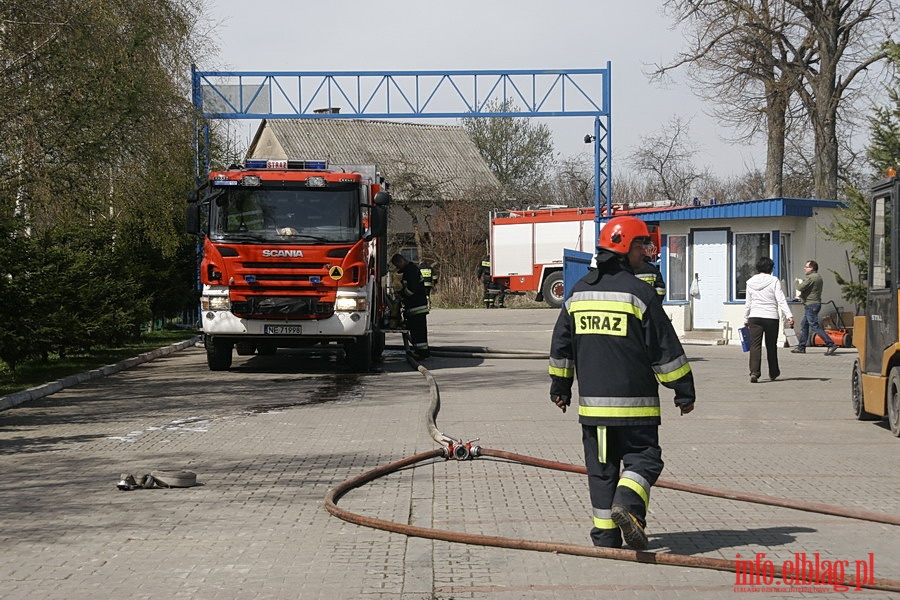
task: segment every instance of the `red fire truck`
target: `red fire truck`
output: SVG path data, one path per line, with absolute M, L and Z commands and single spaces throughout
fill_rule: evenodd
M 534 209 L 508 211 L 492 213 L 490 217 L 490 247 L 492 279 L 513 292 L 536 291 L 536 301 L 545 301 L 552 307 L 560 307 L 564 300 L 563 261 L 563 249 L 570 249 L 593 254 L 596 248 L 595 211 L 594 207 L 574 208 L 559 206 L 547 206 Z M 648 225 L 657 248 L 660 247 L 659 231 L 656 226 Z M 643 212 L 639 209 L 625 210 L 617 209 L 615 215 L 637 214 Z
M 352 369 L 365 372 L 383 354 L 384 334 L 381 325 L 387 312 L 382 278 L 387 272 L 386 242 L 388 193 L 375 167 L 331 167 L 324 161 L 247 159 L 246 164 L 210 173 L 206 182 L 190 194 L 187 215 L 187 231 L 202 235 L 202 259 L 200 267 L 202 331 L 210 370 L 219 371 L 231 368 L 233 348 L 239 355 L 272 354 L 279 348 L 330 344 L 342 346 Z

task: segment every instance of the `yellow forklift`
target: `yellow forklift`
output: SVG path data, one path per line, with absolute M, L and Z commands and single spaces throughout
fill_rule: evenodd
M 854 318 L 853 340 L 858 352 L 858 358 L 853 365 L 851 399 L 854 415 L 860 420 L 874 420 L 886 418 L 893 434 L 900 438 L 900 324 L 898 297 L 900 269 L 898 238 L 900 207 L 900 179 L 894 169 L 889 169 L 887 178 L 874 184 L 871 191 L 870 242 L 867 301 L 865 313 Z

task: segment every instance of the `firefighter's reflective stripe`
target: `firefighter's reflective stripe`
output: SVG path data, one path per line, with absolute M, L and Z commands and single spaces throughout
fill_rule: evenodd
M 671 361 L 662 365 L 653 365 L 653 370 L 656 374 L 657 380 L 662 383 L 676 381 L 691 371 L 690 365 L 686 356 L 684 354 Z
M 593 526 L 599 529 L 616 529 L 617 527 L 611 518 L 611 509 L 599 509 L 595 507 L 592 507 L 593 519 Z
M 607 449 L 607 430 L 606 426 L 598 426 L 596 429 L 597 433 L 598 447 L 598 459 L 600 463 L 606 463 Z
M 481 266 L 485 268 L 490 269 L 491 265 L 491 262 L 488 260 L 482 260 L 481 262 Z
M 661 413 L 658 397 L 603 397 L 579 396 L 579 415 L 589 417 L 658 417 Z
M 618 486 L 624 486 L 638 494 L 644 502 L 645 507 L 649 506 L 650 483 L 642 476 L 632 471 L 623 471 L 618 482 Z
M 569 314 L 585 311 L 608 311 L 619 312 L 633 315 L 640 321 L 648 306 L 638 296 L 625 292 L 591 292 L 575 292 L 566 303 L 566 307 Z
M 661 296 L 665 296 L 666 292 L 665 287 L 660 287 L 662 284 L 658 280 L 658 275 L 654 273 L 642 273 L 636 275 L 637 278 L 643 281 L 652 287 L 656 290 L 657 295 Z
M 573 360 L 556 358 L 551 357 L 549 360 L 549 374 L 566 378 L 574 378 L 574 370 L 575 364 Z
M 429 311 L 427 304 L 420 306 L 407 308 L 406 312 L 409 315 L 427 314 Z

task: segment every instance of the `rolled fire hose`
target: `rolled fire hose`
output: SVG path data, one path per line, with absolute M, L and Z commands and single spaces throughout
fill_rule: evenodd
M 643 563 L 707 569 L 735 573 L 735 562 L 730 560 L 666 553 L 657 553 L 615 548 L 608 548 L 473 534 L 416 526 L 384 520 L 346 511 L 338 507 L 337 503 L 345 494 L 376 479 L 422 462 L 439 458 L 470 458 L 480 456 L 579 474 L 587 473 L 584 466 L 545 460 L 509 452 L 467 445 L 464 455 L 453 451 L 463 445 L 462 441 L 442 434 L 435 424 L 440 407 L 440 396 L 437 384 L 430 372 L 408 356 L 409 363 L 424 376 L 429 384 L 431 400 L 426 416 L 426 425 L 432 438 L 444 447 L 406 458 L 374 469 L 343 482 L 328 492 L 325 499 L 325 506 L 329 513 L 348 522 L 416 537 L 487 546 L 558 553 Z M 655 485 L 664 488 L 739 501 L 755 503 L 900 526 L 900 517 L 882 513 L 857 510 L 819 503 L 812 503 L 755 494 L 709 488 L 659 479 Z M 900 593 L 900 580 L 869 577 L 867 581 L 856 582 L 852 577 L 839 582 L 828 581 L 830 585 L 842 584 L 855 589 L 862 588 Z M 773 566 L 773 577 L 783 579 L 781 566 Z M 489 356 L 521 353 L 518 351 L 500 351 Z

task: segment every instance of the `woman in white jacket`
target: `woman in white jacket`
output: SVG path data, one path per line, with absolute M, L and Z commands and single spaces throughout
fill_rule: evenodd
M 769 378 L 774 381 L 780 374 L 777 355 L 777 340 L 780 322 L 779 311 L 785 316 L 789 329 L 794 325 L 793 318 L 779 279 L 771 275 L 775 264 L 770 257 L 761 257 L 756 264 L 758 274 L 748 279 L 745 308 L 745 325 L 750 328 L 751 338 L 749 356 L 750 378 L 751 383 L 757 383 L 761 373 L 761 352 L 764 337 L 766 347 Z

